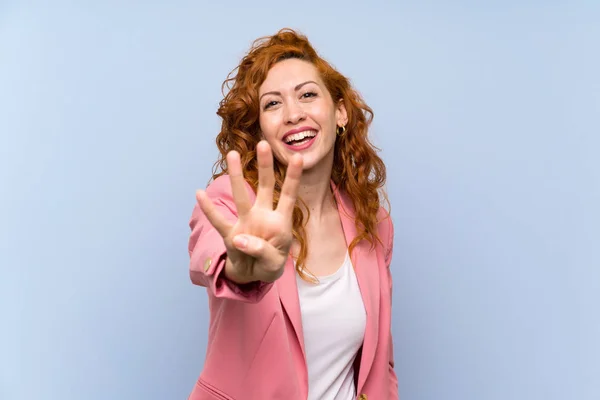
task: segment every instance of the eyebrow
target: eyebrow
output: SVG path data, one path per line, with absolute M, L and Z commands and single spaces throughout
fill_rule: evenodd
M 297 91 L 305 85 L 309 83 L 313 83 L 319 86 L 317 82 L 310 80 L 308 81 L 306 81 L 295 86 L 294 91 Z M 261 100 L 263 96 L 270 94 L 277 95 L 281 95 L 281 92 L 275 91 L 271 91 L 269 92 L 264 93 L 259 97 L 259 101 Z

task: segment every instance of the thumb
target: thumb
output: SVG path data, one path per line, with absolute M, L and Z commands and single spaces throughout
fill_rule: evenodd
M 240 234 L 233 237 L 233 245 L 240 251 L 257 259 L 261 259 L 265 261 L 277 259 L 279 253 L 277 249 L 272 245 L 270 243 L 259 237 L 247 234 Z

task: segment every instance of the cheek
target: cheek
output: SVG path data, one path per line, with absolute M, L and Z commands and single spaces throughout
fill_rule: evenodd
M 287 165 L 287 156 L 282 144 L 277 135 L 280 129 L 280 120 L 274 113 L 270 113 L 266 116 L 262 115 L 259 118 L 259 122 L 263 137 L 271 146 L 274 158 L 278 161 L 286 165 Z
M 321 104 L 318 108 L 315 108 L 313 114 L 315 119 L 317 119 L 319 123 L 322 128 L 327 130 L 327 133 L 335 127 L 335 123 L 336 119 L 335 116 L 335 112 L 333 112 L 331 108 L 325 105 Z
M 259 123 L 262 134 L 264 138 L 265 139 L 270 142 L 275 139 L 276 131 L 275 126 L 272 120 L 268 118 L 264 117 L 259 118 Z

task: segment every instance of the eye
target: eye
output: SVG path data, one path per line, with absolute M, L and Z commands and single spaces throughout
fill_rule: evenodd
M 300 97 L 305 98 L 315 97 L 318 95 L 314 92 L 307 92 L 305 93 Z
M 271 102 L 267 102 L 264 107 L 265 110 L 271 107 L 276 105 L 277 103 L 277 101 L 269 101 Z

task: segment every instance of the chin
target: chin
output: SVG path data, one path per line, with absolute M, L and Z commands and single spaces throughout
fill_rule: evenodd
M 327 155 L 319 154 L 304 154 L 303 157 L 303 171 L 308 171 L 316 169 L 322 167 L 324 167 L 331 158 L 330 164 L 333 160 L 333 157 L 327 157 Z
M 303 161 L 303 171 L 307 171 L 312 170 L 324 164 L 329 160 L 333 161 L 333 150 L 331 150 L 331 154 L 327 153 L 324 154 L 323 149 L 315 148 L 298 152 L 302 155 Z M 286 148 L 282 148 L 280 155 L 275 157 L 280 160 L 285 160 L 285 164 L 288 165 L 290 160 L 296 152 L 291 152 Z
M 306 160 L 308 161 L 303 161 L 303 171 L 308 171 L 314 168 L 317 163 L 316 163 L 311 160 Z

